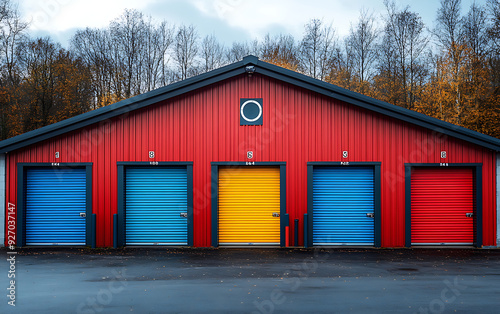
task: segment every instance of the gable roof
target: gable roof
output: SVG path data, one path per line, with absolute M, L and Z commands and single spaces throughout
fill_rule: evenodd
M 366 96 L 348 90 L 269 63 L 258 60 L 256 56 L 247 56 L 241 61 L 223 67 L 125 100 L 61 121 L 11 138 L 0 142 L 0 153 L 5 153 L 17 149 L 114 117 L 209 85 L 244 73 L 247 66 L 253 66 L 256 73 L 262 74 L 293 85 L 376 112 L 469 142 L 496 151 L 500 151 L 500 140 L 447 122 Z

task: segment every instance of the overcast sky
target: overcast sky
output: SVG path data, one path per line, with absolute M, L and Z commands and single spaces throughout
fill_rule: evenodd
M 319 18 L 328 24 L 332 24 L 341 38 L 348 33 L 350 25 L 357 20 L 360 10 L 365 9 L 372 13 L 380 20 L 385 11 L 383 0 L 12 0 L 19 2 L 19 8 L 23 17 L 31 22 L 31 33 L 35 36 L 49 36 L 67 47 L 68 41 L 77 29 L 88 27 L 106 27 L 110 21 L 121 15 L 126 8 L 138 10 L 158 20 L 165 20 L 173 24 L 192 24 L 196 26 L 201 36 L 214 33 L 220 41 L 228 45 L 235 41 L 243 41 L 262 38 L 268 32 L 272 34 L 284 33 L 293 35 L 297 39 L 301 38 L 305 24 L 312 18 Z M 427 27 L 433 27 L 440 0 L 395 0 L 400 7 L 409 5 L 411 9 L 421 15 Z M 474 0 L 462 0 L 462 12 L 466 12 Z M 476 0 L 476 3 L 483 4 L 487 0 Z

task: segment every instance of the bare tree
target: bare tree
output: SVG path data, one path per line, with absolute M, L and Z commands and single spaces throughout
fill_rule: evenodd
M 174 58 L 180 71 L 180 76 L 178 77 L 182 80 L 187 78 L 192 75 L 196 73 L 196 59 L 198 52 L 198 33 L 196 29 L 193 25 L 187 26 L 183 25 L 178 29 L 175 41 L 175 49 Z
M 346 40 L 343 40 L 343 46 L 335 49 L 334 49 L 329 57 L 328 67 L 328 71 L 327 75 L 324 80 L 328 82 L 353 91 L 361 92 L 360 88 L 359 80 L 356 75 L 355 70 L 353 54 L 351 47 L 348 45 Z
M 377 45 L 377 71 L 374 77 L 374 85 L 379 97 L 383 100 L 396 105 L 402 106 L 406 106 L 405 101 L 403 84 L 401 84 L 401 70 L 399 66 L 399 60 L 392 38 L 385 32 L 382 40 Z
M 487 4 L 489 15 L 490 25 L 488 28 L 488 33 L 493 44 L 493 49 L 497 51 L 497 55 L 500 54 L 500 0 L 488 0 Z
M 443 49 L 451 55 L 453 64 L 453 72 L 456 80 L 459 72 L 461 56 L 464 49 L 463 42 L 464 44 L 464 35 L 462 26 L 462 18 L 460 13 L 461 9 L 461 0 L 441 0 L 441 6 L 438 10 L 436 20 L 437 24 L 433 32 L 434 35 L 441 47 Z
M 376 42 L 378 35 L 378 31 L 375 26 L 375 20 L 372 14 L 368 14 L 367 11 L 361 11 L 358 22 L 354 26 L 351 24 L 350 32 L 346 40 L 346 46 L 347 58 L 352 59 L 355 71 L 361 82 L 363 82 L 371 80 L 373 76 L 373 66 L 376 60 L 377 56 Z
M 0 6 L 0 51 L 2 55 L 2 62 L 5 66 L 7 80 L 12 84 L 17 79 L 15 74 L 16 50 L 19 44 L 23 39 L 23 37 L 28 26 L 28 24 L 21 19 L 17 6 L 12 5 L 9 0 L 3 0 Z
M 420 61 L 422 54 L 428 43 L 428 39 L 424 32 L 424 25 L 420 16 L 416 13 L 410 11 L 408 6 L 401 10 L 397 9 L 394 3 L 385 0 L 385 4 L 387 11 L 385 31 L 386 42 L 391 43 L 396 51 L 398 63 L 398 66 L 401 70 L 401 82 L 404 92 L 404 102 L 406 108 L 412 109 L 415 101 L 416 84 L 418 81 L 418 77 L 422 72 L 422 65 Z
M 43 126 L 52 122 L 48 119 L 51 114 L 51 110 L 54 104 L 54 94 L 53 90 L 54 72 L 51 65 L 56 58 L 58 51 L 61 47 L 59 43 L 55 43 L 48 37 L 31 40 L 27 40 L 22 43 L 19 56 L 20 64 L 29 80 L 25 87 L 34 101 L 33 102 L 23 101 L 30 106 L 27 110 L 25 117 L 28 121 L 23 121 L 26 128 L 25 131 Z
M 17 6 L 12 4 L 10 0 L 0 0 L 0 86 L 4 95 L 6 89 L 11 93 L 6 97 L 0 97 L 0 139 L 6 139 L 9 135 L 8 125 L 9 121 L 8 116 L 11 112 L 18 97 L 18 88 L 22 78 L 17 61 L 17 54 L 20 44 L 25 40 L 28 24 L 21 19 Z
M 124 97 L 128 98 L 134 95 L 141 93 L 143 71 L 145 34 L 146 32 L 143 14 L 136 10 L 127 10 L 117 19 L 111 22 L 110 27 L 110 32 L 115 50 L 115 62 L 120 65 L 124 81 Z
M 174 27 L 169 25 L 165 22 L 156 23 L 149 17 L 146 21 L 140 12 L 126 10 L 119 18 L 111 22 L 109 27 L 105 29 L 87 29 L 77 31 L 71 41 L 71 50 L 80 57 L 90 70 L 95 94 L 93 104 L 94 108 L 112 103 L 162 86 L 171 82 L 171 72 L 168 68 L 171 54 L 171 48 L 174 41 Z
M 461 8 L 461 0 L 441 0 L 441 5 L 437 12 L 437 17 L 436 19 L 437 25 L 433 32 L 434 35 L 442 47 L 447 48 L 458 45 L 462 43 L 464 35 L 461 31 L 461 27 L 462 19 L 460 14 Z
M 451 58 L 451 68 L 452 82 L 455 87 L 455 112 L 457 112 L 458 119 L 457 122 L 460 123 L 460 113 L 462 110 L 462 96 L 461 87 L 458 83 L 460 80 L 460 73 L 463 60 L 464 60 L 463 55 L 465 48 L 464 41 L 465 37 L 462 26 L 463 20 L 461 16 L 461 0 L 441 0 L 441 6 L 438 10 L 436 19 L 437 25 L 433 32 L 435 37 L 443 50 L 443 54 L 448 54 Z
M 144 62 L 145 68 L 145 91 L 150 91 L 159 87 L 167 84 L 169 80 L 166 76 L 168 64 L 170 57 L 169 52 L 174 40 L 174 27 L 169 26 L 166 20 L 157 25 L 155 25 L 150 17 L 146 24 L 145 41 L 146 39 L 145 46 Z
M 285 35 L 281 34 L 274 37 L 267 33 L 260 47 L 260 55 L 263 60 L 292 70 L 297 70 L 299 61 L 298 56 L 297 47 L 295 43 L 295 39 L 290 35 Z
M 229 63 L 240 61 L 246 56 L 251 54 L 258 55 L 255 53 L 253 53 L 253 50 L 251 46 L 252 45 L 247 42 L 233 42 L 232 46 L 226 50 L 226 58 Z M 258 47 L 258 43 L 256 43 L 257 48 Z
M 83 30 L 78 30 L 71 40 L 71 51 L 82 60 L 90 72 L 94 95 L 92 104 L 90 104 L 93 109 L 109 104 L 120 99 L 113 97 L 121 92 L 121 87 L 119 92 L 113 89 L 116 70 L 112 56 L 112 44 L 108 30 L 93 29 L 87 28 Z
M 480 58 L 484 56 L 487 51 L 489 44 L 490 38 L 488 34 L 487 20 L 487 16 L 484 8 L 479 6 L 475 3 L 473 3 L 470 8 L 468 13 L 463 19 L 462 28 L 462 32 L 464 35 L 464 39 L 466 43 L 470 48 L 476 58 Z
M 335 36 L 335 32 L 331 25 L 329 26 L 323 27 L 323 22 L 318 19 L 312 19 L 305 27 L 305 33 L 300 44 L 299 52 L 300 64 L 300 70 L 306 74 L 312 77 L 323 80 L 329 72 L 329 64 L 332 53 L 336 48 Z
M 201 49 L 201 54 L 203 61 L 203 68 L 204 72 L 210 71 L 220 67 L 224 64 L 224 46 L 217 41 L 216 35 L 208 35 L 202 40 Z
M 489 21 L 488 34 L 490 38 L 490 47 L 489 60 L 491 71 L 491 79 L 492 83 L 496 88 L 496 90 L 500 90 L 500 0 L 488 0 L 487 5 L 489 16 Z

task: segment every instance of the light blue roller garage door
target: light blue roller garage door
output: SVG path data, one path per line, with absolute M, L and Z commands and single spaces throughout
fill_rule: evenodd
M 25 187 L 25 200 L 26 223 L 25 228 L 27 245 L 86 245 L 86 239 L 86 190 L 86 169 L 41 168 L 27 169 Z
M 166 167 L 131 167 L 125 169 L 125 241 L 127 245 L 187 245 L 188 241 L 187 212 L 187 171 L 185 167 L 172 168 Z
M 374 218 L 371 217 L 374 212 L 374 170 L 370 167 L 316 167 L 313 173 L 313 245 L 374 245 Z

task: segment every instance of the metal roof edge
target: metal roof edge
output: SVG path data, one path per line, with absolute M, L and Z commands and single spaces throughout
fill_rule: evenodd
M 319 92 L 318 88 L 327 91 L 321 93 L 327 96 L 360 106 L 386 115 L 425 127 L 434 131 L 446 134 L 496 151 L 500 151 L 500 139 L 465 128 L 415 111 L 398 106 L 354 92 L 326 82 L 316 79 L 294 71 L 290 70 L 259 60 L 258 66 L 271 72 L 278 74 L 275 78 L 286 81 L 289 83 L 300 86 L 313 91 Z M 304 83 L 309 86 L 301 84 L 294 84 L 293 80 Z M 270 73 L 260 71 L 261 73 L 270 76 L 274 76 Z M 280 76 L 290 77 L 288 81 Z M 257 69 L 256 73 L 260 73 Z
M 258 59 L 253 56 L 247 56 L 244 60 L 198 75 L 194 77 L 167 85 L 146 93 L 135 96 L 104 107 L 99 108 L 34 130 L 27 132 L 5 140 L 0 141 L 0 153 L 4 153 L 27 146 L 46 139 L 52 137 L 108 119 L 123 113 L 124 108 L 137 106 L 126 111 L 136 110 L 145 106 L 138 105 L 144 102 L 151 104 L 148 100 L 154 99 L 158 102 L 170 98 L 169 94 L 182 89 L 184 93 L 213 83 L 212 78 L 217 77 L 241 68 L 249 64 L 255 64 Z M 197 84 L 201 82 L 208 82 L 205 84 Z M 195 88 L 188 88 L 193 85 Z M 237 75 L 242 73 L 234 73 Z M 116 112 L 116 114 L 111 113 Z

